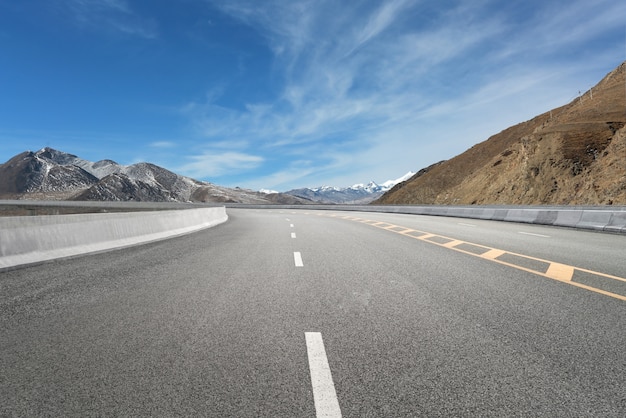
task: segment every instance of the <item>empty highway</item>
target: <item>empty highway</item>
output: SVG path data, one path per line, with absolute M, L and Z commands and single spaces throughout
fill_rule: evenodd
M 129 248 L 0 272 L 0 416 L 184 416 L 233 417 L 578 416 L 626 417 L 626 236 L 521 224 L 407 215 L 329 211 L 229 209 L 229 221 L 216 227 L 177 238 Z

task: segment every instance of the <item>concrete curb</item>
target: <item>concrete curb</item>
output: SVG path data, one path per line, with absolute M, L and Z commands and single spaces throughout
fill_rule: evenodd
M 168 210 L 145 212 L 109 213 L 15 217 L 0 217 L 0 270 L 62 258 L 125 247 L 164 239 L 193 232 L 226 222 L 228 218 L 224 207 L 213 207 L 179 210 Z
M 236 208 L 296 209 L 396 213 L 465 218 L 546 225 L 607 232 L 626 234 L 626 206 L 592 206 L 588 207 L 558 206 L 426 206 L 338 205 L 250 205 L 228 204 L 227 207 Z

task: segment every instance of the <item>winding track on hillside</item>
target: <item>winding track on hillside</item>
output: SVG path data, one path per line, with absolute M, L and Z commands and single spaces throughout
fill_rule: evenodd
M 208 230 L 165 241 L 0 273 L 0 415 L 96 416 L 101 415 L 210 416 L 310 416 L 341 413 L 345 416 L 542 415 L 625 416 L 626 308 L 625 256 L 626 236 L 538 226 L 462 219 L 375 213 L 346 213 L 329 211 L 229 209 L 230 222 Z

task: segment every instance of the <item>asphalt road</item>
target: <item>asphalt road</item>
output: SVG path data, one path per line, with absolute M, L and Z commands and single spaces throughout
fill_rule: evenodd
M 626 281 L 626 236 L 507 223 L 391 214 L 231 209 L 229 223 L 175 239 L 0 273 L 0 416 L 132 416 L 291 417 L 338 416 L 333 401 L 345 417 L 462 416 L 626 416 Z

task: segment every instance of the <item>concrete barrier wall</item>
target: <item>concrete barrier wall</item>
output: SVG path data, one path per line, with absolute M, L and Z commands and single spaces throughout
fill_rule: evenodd
M 200 208 L 141 212 L 9 217 L 0 217 L 0 270 L 22 265 L 35 263 L 154 241 L 192 232 L 225 222 L 228 218 L 224 207 L 204 207 Z M 257 205 L 227 204 L 227 207 L 271 209 L 298 209 L 397 213 L 517 222 L 575 228 L 626 234 L 626 207 L 577 207 L 467 206 L 389 206 L 367 205 Z
M 279 209 L 296 209 L 377 212 L 440 216 L 502 221 L 556 226 L 626 234 L 626 206 L 591 206 L 587 207 L 555 206 L 415 206 L 351 205 L 297 205 L 255 206 L 249 205 L 227 204 L 227 207 Z
M 200 230 L 225 222 L 228 218 L 224 207 L 211 207 L 179 210 L 168 210 L 144 212 L 83 214 L 15 217 L 0 217 L 0 269 L 5 269 L 21 265 L 74 256 L 87 253 L 102 251 L 159 240 Z

